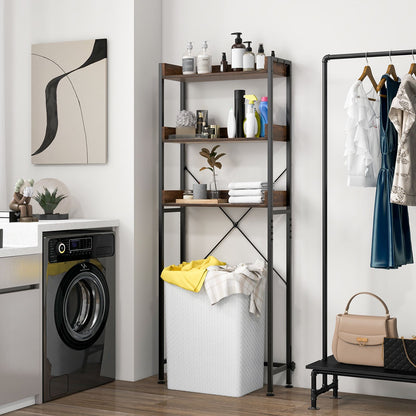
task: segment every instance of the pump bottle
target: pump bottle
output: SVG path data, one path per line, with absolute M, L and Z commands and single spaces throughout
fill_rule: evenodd
M 256 70 L 261 70 L 265 68 L 265 57 L 264 48 L 262 43 L 259 44 L 258 52 L 256 56 Z
M 234 32 L 230 34 L 232 35 L 236 35 L 235 43 L 232 46 L 231 62 L 232 70 L 235 71 L 242 71 L 243 69 L 243 56 L 245 52 L 245 47 L 242 43 L 242 38 L 240 37 L 242 33 L 243 32 Z
M 251 45 L 252 41 L 246 41 L 242 43 L 247 43 L 248 47 L 247 45 L 246 51 L 243 56 L 243 71 L 253 71 L 255 68 L 255 56 L 253 52 L 252 51 Z
M 244 97 L 248 102 L 248 106 L 246 118 L 243 125 L 244 129 L 245 137 L 250 138 L 259 137 L 260 131 L 260 117 L 254 107 L 255 102 L 258 101 L 257 97 L 252 94 L 244 95 Z
M 193 47 L 192 42 L 188 42 L 187 47 L 187 51 L 182 58 L 182 70 L 184 75 L 192 74 L 196 74 L 195 56 L 192 55 L 192 51 Z
M 206 40 L 202 44 L 202 52 L 198 55 L 197 60 L 197 73 L 200 74 L 211 73 L 212 71 L 212 59 L 211 55 L 208 55 L 207 51 L 208 45 Z

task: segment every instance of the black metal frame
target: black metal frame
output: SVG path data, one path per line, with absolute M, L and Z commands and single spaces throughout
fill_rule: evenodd
M 292 303 L 291 268 L 291 139 L 291 62 L 278 58 L 268 57 L 267 80 L 267 88 L 269 100 L 268 105 L 267 173 L 268 188 L 267 211 L 267 256 L 263 255 L 255 245 L 238 225 L 254 207 L 250 207 L 235 221 L 226 211 L 223 207 L 218 207 L 233 225 L 205 257 L 209 256 L 234 229 L 238 230 L 269 265 L 273 265 L 273 215 L 286 214 L 286 281 L 274 267 L 267 267 L 267 363 L 267 395 L 273 395 L 273 375 L 281 372 L 286 371 L 286 387 L 292 387 L 292 372 L 295 368 L 295 364 L 292 360 L 292 316 L 291 307 Z M 286 127 L 287 131 L 286 152 L 286 167 L 274 181 L 273 176 L 273 65 L 274 61 L 287 65 L 286 88 Z M 164 176 L 164 144 L 163 140 L 164 112 L 164 81 L 162 63 L 159 67 L 159 274 L 164 269 L 164 214 L 170 212 L 180 213 L 180 262 L 185 261 L 186 253 L 186 207 L 170 208 L 165 208 L 163 204 Z M 273 363 L 273 271 L 286 284 L 286 363 Z M 164 364 L 166 363 L 164 346 L 164 282 L 159 278 L 159 360 L 158 383 L 165 383 Z M 273 186 L 281 177 L 286 173 L 287 206 L 283 209 L 273 209 Z M 186 144 L 180 143 L 180 188 L 185 190 L 185 176 L 187 172 L 193 179 L 198 182 L 194 175 L 186 168 Z M 180 109 L 186 109 L 186 83 L 180 80 Z
M 327 312 L 328 306 L 328 251 L 327 236 L 328 226 L 327 206 L 328 184 L 328 66 L 328 61 L 333 60 L 354 59 L 363 58 L 414 55 L 415 49 L 410 50 L 402 50 L 371 52 L 325 55 L 322 60 L 322 360 L 317 361 L 305 367 L 312 370 L 311 379 L 311 409 L 315 410 L 320 409 L 316 406 L 317 398 L 319 395 L 333 389 L 333 398 L 338 398 L 338 376 L 342 376 L 408 382 L 416 382 L 416 376 L 409 377 L 408 375 L 400 374 L 394 374 L 387 372 L 382 369 L 375 370 L 374 367 L 339 364 L 335 360 L 333 356 L 328 356 L 328 351 L 327 347 L 328 343 L 328 324 L 327 326 L 328 316 Z M 317 389 L 316 384 L 316 378 L 318 374 L 322 374 L 322 388 Z M 333 382 L 328 385 L 328 375 L 333 375 Z

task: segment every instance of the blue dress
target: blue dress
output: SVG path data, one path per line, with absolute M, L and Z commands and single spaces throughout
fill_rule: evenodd
M 390 195 L 393 181 L 397 150 L 398 140 L 397 132 L 388 117 L 389 110 L 393 99 L 396 95 L 400 85 L 400 81 L 395 81 L 387 75 L 382 75 L 386 82 L 380 92 L 386 97 L 380 97 L 380 144 L 382 159 L 381 168 L 378 175 L 374 209 L 372 243 L 371 261 L 370 265 L 374 268 L 396 268 L 405 264 L 413 263 L 413 259 L 407 206 L 398 205 L 390 203 Z

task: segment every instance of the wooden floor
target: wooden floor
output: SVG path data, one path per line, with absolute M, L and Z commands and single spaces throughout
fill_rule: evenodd
M 302 416 L 306 415 L 323 416 L 389 416 L 416 415 L 416 401 L 385 398 L 352 394 L 341 394 L 342 400 L 331 400 L 330 394 L 319 396 L 318 401 L 319 411 L 308 410 L 310 393 L 309 389 L 276 387 L 275 397 L 265 397 L 265 390 L 260 390 L 240 398 L 208 395 L 169 390 L 163 385 L 158 385 L 154 376 L 137 382 L 128 382 L 118 381 L 93 389 L 40 405 L 33 406 L 7 414 L 11 416 L 33 416 L 37 415 L 60 416 L 104 416 L 108 415 L 121 416 L 133 415 L 206 416 L 223 415 L 232 416 L 277 415 L 282 416 L 291 415 Z

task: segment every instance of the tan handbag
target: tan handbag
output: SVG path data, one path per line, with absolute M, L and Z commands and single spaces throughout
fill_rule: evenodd
M 383 342 L 385 337 L 390 338 L 398 338 L 396 318 L 390 318 L 388 307 L 381 298 L 369 292 L 360 292 L 351 297 L 343 314 L 338 314 L 336 318 L 336 324 L 332 346 L 333 354 L 336 360 L 341 363 L 382 367 L 384 365 Z M 348 313 L 351 302 L 355 297 L 362 294 L 372 295 L 381 302 L 385 309 L 385 316 L 377 316 L 353 315 Z

